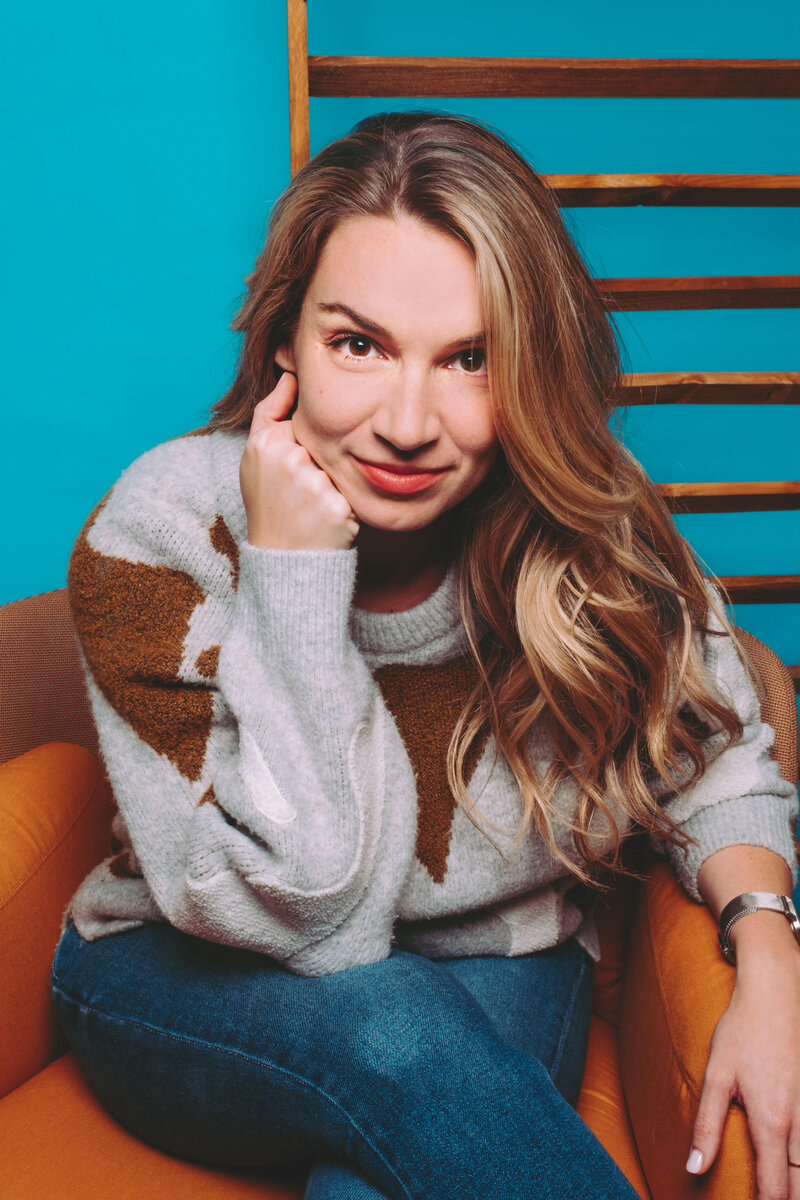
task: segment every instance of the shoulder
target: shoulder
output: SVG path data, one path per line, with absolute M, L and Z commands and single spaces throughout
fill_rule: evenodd
M 736 628 L 728 616 L 724 599 L 716 583 L 707 578 L 705 582 L 709 601 L 706 623 L 706 631 L 702 636 L 703 659 L 713 685 L 727 703 L 732 705 L 744 722 L 758 721 L 760 717 L 760 703 L 751 673 L 751 667 L 736 635 Z
M 242 532 L 243 510 L 238 484 L 238 465 L 245 439 L 245 435 L 200 431 L 159 444 L 134 460 L 90 515 L 76 543 L 70 565 L 70 591 L 74 591 L 85 574 L 109 573 L 113 564 L 133 564 L 185 573 L 205 585 L 221 572 L 230 574 Z
M 199 430 L 164 442 L 143 453 L 124 470 L 104 501 L 117 507 L 127 504 L 142 504 L 152 514 L 177 512 L 186 509 L 206 513 L 216 506 L 218 497 L 227 497 L 232 483 L 238 488 L 238 465 L 244 445 L 245 436 L 218 431 Z

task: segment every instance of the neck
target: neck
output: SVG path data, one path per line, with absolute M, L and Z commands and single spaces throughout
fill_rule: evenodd
M 384 612 L 404 611 L 420 603 L 434 592 L 444 577 L 451 560 L 451 542 L 452 520 L 440 520 L 418 531 L 389 532 L 362 525 L 354 544 L 358 554 L 358 567 L 354 600 L 356 606 L 369 611 Z

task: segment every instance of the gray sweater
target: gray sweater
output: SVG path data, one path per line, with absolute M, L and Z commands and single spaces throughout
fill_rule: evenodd
M 595 959 L 600 955 L 588 897 L 534 831 L 510 852 L 523 812 L 518 784 L 489 737 L 473 757 L 468 792 L 478 805 L 472 822 L 447 787 L 444 754 L 472 680 L 452 570 L 435 593 L 410 611 L 382 615 L 353 607 L 357 552 L 349 551 L 277 551 L 250 546 L 237 475 L 245 436 L 218 432 L 188 436 L 154 448 L 131 465 L 86 524 L 71 559 L 69 589 L 101 745 L 118 806 L 110 855 L 81 885 L 64 914 L 89 941 L 157 920 L 205 939 L 263 952 L 301 975 L 321 975 L 386 958 L 393 944 L 430 957 L 527 954 L 575 936 Z M 760 722 L 759 702 L 729 638 L 708 639 L 705 662 L 718 685 L 733 701 L 745 725 L 744 738 L 718 755 L 699 783 L 664 800 L 664 808 L 699 843 L 687 854 L 652 840 L 671 860 L 687 892 L 698 901 L 697 872 L 705 857 L 730 844 L 759 844 L 783 856 L 797 877 L 793 841 L 798 796 L 770 758 L 774 730 Z M 553 750 L 540 730 L 532 735 L 534 762 L 543 770 Z M 574 813 L 575 788 L 565 782 L 556 796 L 560 811 Z M 559 823 L 559 846 L 575 855 L 567 829 Z

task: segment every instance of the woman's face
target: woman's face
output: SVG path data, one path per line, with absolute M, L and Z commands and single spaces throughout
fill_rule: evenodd
M 355 217 L 343 220 L 329 237 L 305 297 L 295 338 L 276 353 L 277 365 L 294 371 L 298 379 L 298 403 L 292 422 L 294 435 L 347 499 L 359 521 L 385 531 L 419 530 L 466 498 L 485 479 L 496 456 L 498 443 L 491 413 L 475 262 L 465 244 L 410 217 L 397 218 Z

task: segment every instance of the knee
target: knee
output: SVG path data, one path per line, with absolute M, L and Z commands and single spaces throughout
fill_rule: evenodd
M 336 1035 L 344 1052 L 369 1077 L 407 1090 L 416 1080 L 426 1085 L 459 1075 L 458 1063 L 462 1063 L 464 1075 L 472 1074 L 471 1061 L 478 1054 L 484 1059 L 503 1048 L 479 1003 L 434 962 L 407 952 L 397 951 L 388 960 L 347 974 L 363 973 L 361 980 L 351 979 L 353 987 Z
M 306 1185 L 305 1200 L 387 1200 L 387 1193 L 379 1189 L 365 1178 L 361 1172 L 351 1165 L 333 1161 L 323 1161 L 315 1164 L 312 1168 Z

